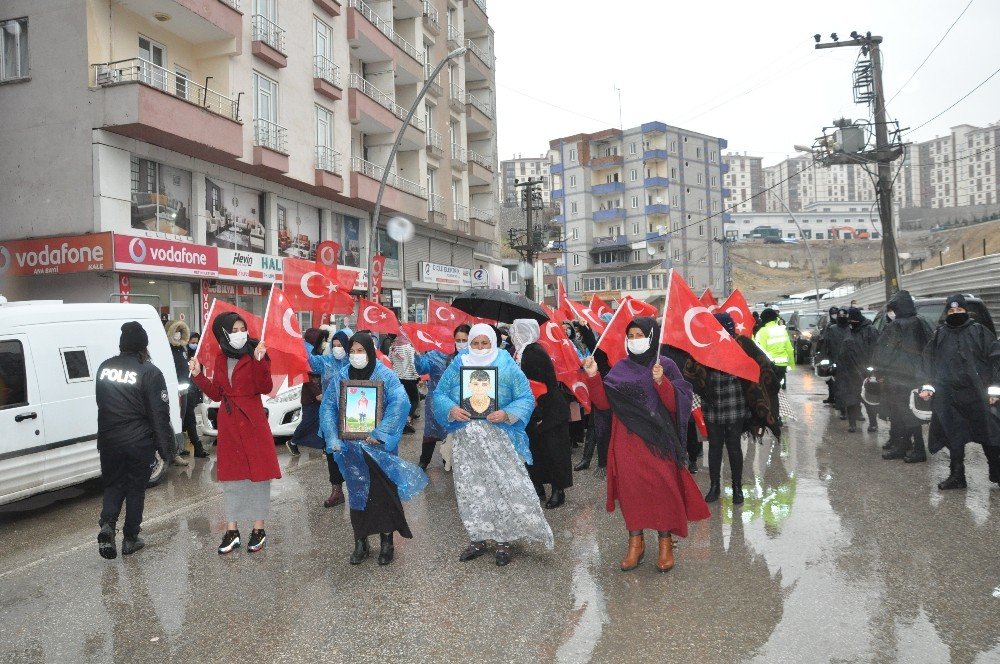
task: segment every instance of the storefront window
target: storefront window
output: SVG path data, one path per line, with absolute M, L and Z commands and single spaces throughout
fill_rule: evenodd
M 195 297 L 195 283 L 189 282 L 145 277 L 138 275 L 131 276 L 130 298 L 133 303 L 151 305 L 159 311 L 162 322 L 181 320 L 185 321 L 196 332 L 200 327 L 198 319 Z
M 400 278 L 399 252 L 399 246 L 397 242 L 389 237 L 385 229 L 380 228 L 378 232 L 379 234 L 379 252 L 386 257 L 384 272 L 384 277 L 398 279 Z
M 363 259 L 360 250 L 360 218 L 344 215 L 343 220 L 342 263 L 347 266 L 360 267 Z
M 428 320 L 427 316 L 428 306 L 428 297 L 422 296 L 408 296 L 407 301 L 408 317 L 410 322 L 424 323 Z
M 209 282 L 206 290 L 209 300 L 214 298 L 231 304 L 263 318 L 265 312 L 270 286 L 253 284 L 237 284 L 218 282 Z M 311 320 L 311 316 L 307 318 L 300 320 Z
M 320 238 L 320 218 L 319 209 L 282 198 L 277 198 L 277 215 L 278 253 L 283 256 L 308 260 L 316 260 L 316 248 Z
M 227 183 L 205 178 L 207 226 L 206 239 L 208 245 L 229 249 L 233 249 L 261 253 L 265 252 L 265 230 L 263 213 L 264 197 L 262 193 Z
M 192 191 L 192 173 L 131 155 L 131 228 L 139 230 L 170 234 L 187 238 L 191 236 L 190 214 Z

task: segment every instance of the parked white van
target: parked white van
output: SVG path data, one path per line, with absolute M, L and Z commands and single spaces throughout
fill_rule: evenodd
M 0 297 L 0 505 L 100 476 L 94 372 L 104 360 L 117 354 L 122 323 L 138 320 L 148 333 L 150 358 L 164 374 L 169 393 L 179 395 L 177 376 L 165 332 L 155 308 L 144 304 L 64 304 L 60 301 L 4 302 Z M 179 398 L 171 400 L 171 421 L 178 450 L 182 437 Z M 166 474 L 166 465 L 160 459 L 151 472 L 151 483 L 158 483 Z

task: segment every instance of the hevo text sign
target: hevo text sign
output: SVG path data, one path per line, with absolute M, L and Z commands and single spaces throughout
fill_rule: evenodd
M 96 233 L 96 234 L 9 241 L 0 243 L 0 276 L 27 276 L 47 274 L 62 274 L 95 271 L 109 271 L 112 267 L 112 233 Z
M 179 274 L 218 277 L 218 255 L 215 247 L 144 237 L 135 237 L 116 233 L 114 238 L 115 260 L 115 268 L 120 270 L 150 273 Z

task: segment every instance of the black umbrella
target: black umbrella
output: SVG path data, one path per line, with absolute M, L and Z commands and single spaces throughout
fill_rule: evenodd
M 456 297 L 452 302 L 452 306 L 474 316 L 510 323 L 517 319 L 533 319 L 541 323 L 548 321 L 549 317 L 539 305 L 523 296 L 512 292 L 502 290 L 482 288 L 475 288 L 464 292 Z

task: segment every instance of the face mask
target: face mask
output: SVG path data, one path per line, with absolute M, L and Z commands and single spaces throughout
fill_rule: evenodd
M 178 331 L 173 334 L 173 337 L 175 341 L 177 341 L 181 340 L 182 336 L 181 332 Z
M 480 356 L 484 356 L 489 355 L 493 350 L 490 348 L 478 349 L 474 348 L 469 351 L 473 355 Z
M 845 317 L 838 317 L 837 321 L 839 325 L 844 326 L 848 325 L 848 319 Z
M 190 344 L 188 344 L 189 349 L 193 351 L 198 349 L 198 344 L 194 343 Z
M 350 365 L 356 369 L 363 369 L 367 367 L 368 363 L 368 357 L 366 353 L 351 353 L 350 356 Z
M 332 348 L 331 353 L 333 357 L 339 360 L 343 360 L 347 354 L 345 349 L 341 346 L 337 346 Z
M 946 324 L 952 327 L 958 327 L 964 324 L 969 318 L 969 314 L 965 311 L 960 313 L 953 313 L 946 316 Z
M 896 315 L 895 312 L 891 311 L 887 311 L 886 316 L 889 321 L 892 321 L 896 319 Z
M 229 338 L 229 342 L 232 347 L 237 350 L 242 349 L 246 345 L 248 338 L 248 332 L 232 332 L 228 334 Z
M 627 349 L 633 354 L 640 355 L 649 350 L 652 341 L 647 337 L 634 339 L 627 339 Z
M 455 343 L 457 351 L 463 351 L 469 348 L 469 341 L 456 341 Z

